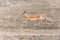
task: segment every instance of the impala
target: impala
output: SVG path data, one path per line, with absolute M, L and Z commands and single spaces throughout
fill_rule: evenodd
M 25 13 L 25 12 L 22 14 L 26 19 L 31 20 L 43 20 L 44 18 L 44 16 L 40 14 L 41 15 L 32 15 L 30 16 Z

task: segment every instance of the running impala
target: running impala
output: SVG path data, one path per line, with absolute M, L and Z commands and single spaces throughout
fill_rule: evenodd
M 30 16 L 26 14 L 25 15 L 25 11 L 22 15 L 29 20 L 43 20 L 44 18 L 44 16 L 40 14 L 41 15 L 32 15 Z

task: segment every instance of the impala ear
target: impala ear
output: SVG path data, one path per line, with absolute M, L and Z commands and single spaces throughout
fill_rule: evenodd
M 22 16 L 27 12 L 25 11 L 20 15 Z
M 25 10 L 23 13 L 23 16 L 26 12 Z

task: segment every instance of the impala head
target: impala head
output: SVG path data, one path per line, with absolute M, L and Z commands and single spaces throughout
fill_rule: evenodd
M 26 15 L 26 11 L 24 11 L 22 15 L 21 13 L 21 16 L 28 17 L 28 15 Z
M 26 12 L 25 10 L 21 15 L 24 16 Z

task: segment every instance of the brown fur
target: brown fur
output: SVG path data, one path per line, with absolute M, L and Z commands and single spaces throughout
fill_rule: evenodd
M 30 16 L 26 14 L 23 14 L 23 16 L 29 20 L 40 20 L 38 19 L 43 20 L 44 19 L 43 15 L 34 15 Z

